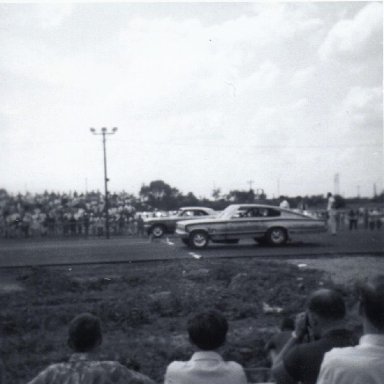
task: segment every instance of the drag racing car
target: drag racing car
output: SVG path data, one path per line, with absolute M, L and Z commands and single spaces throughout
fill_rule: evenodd
M 186 245 L 192 248 L 201 249 L 206 247 L 210 241 L 218 243 L 238 243 L 240 239 L 251 238 L 259 243 L 274 246 L 284 245 L 289 239 L 291 234 L 319 233 L 327 231 L 327 225 L 325 220 L 315 218 L 311 216 L 290 210 L 268 205 L 254 204 L 234 204 L 229 206 L 215 217 L 196 219 L 190 222 L 186 221 L 178 221 L 176 228 L 176 233 Z

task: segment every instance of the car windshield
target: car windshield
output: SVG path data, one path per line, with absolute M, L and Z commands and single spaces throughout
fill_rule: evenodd
M 231 218 L 236 211 L 237 211 L 238 207 L 236 206 L 228 206 L 227 208 L 217 215 L 217 218 L 226 219 Z

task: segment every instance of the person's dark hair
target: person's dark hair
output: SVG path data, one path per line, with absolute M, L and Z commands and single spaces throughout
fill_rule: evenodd
M 384 331 L 384 275 L 379 275 L 372 278 L 366 282 L 359 284 L 360 300 L 361 306 L 362 304 L 362 309 L 368 320 L 380 331 Z
M 212 310 L 213 311 L 202 312 L 195 315 L 189 319 L 187 327 L 190 341 L 202 350 L 214 350 L 223 345 L 226 339 L 226 335 L 228 330 L 228 323 L 224 316 L 219 312 Z
M 284 317 L 281 322 L 280 326 L 280 330 L 283 331 L 295 330 L 295 326 L 294 319 L 293 319 L 290 317 Z
M 70 323 L 68 333 L 68 343 L 71 348 L 76 352 L 86 352 L 91 350 L 101 343 L 102 339 L 101 324 L 99 318 L 91 314 L 87 313 L 82 313 L 74 318 Z
M 340 292 L 332 289 L 327 289 L 323 288 L 316 291 L 310 296 L 308 304 L 308 309 L 312 312 L 316 314 L 320 317 L 326 320 L 342 320 L 345 316 L 346 312 L 345 303 L 342 296 Z

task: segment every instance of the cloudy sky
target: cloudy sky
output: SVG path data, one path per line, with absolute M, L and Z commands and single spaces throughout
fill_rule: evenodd
M 383 119 L 382 115 L 383 57 L 382 2 L 289 3 L 120 3 L 30 4 L 0 4 L 0 168 L 1 186 L 12 192 L 65 191 L 103 189 L 102 148 L 101 137 L 91 135 L 89 128 L 118 127 L 118 133 L 108 137 L 107 147 L 110 183 L 110 190 L 138 193 L 141 185 L 160 178 L 183 192 L 209 197 L 214 187 L 226 193 L 233 189 L 263 188 L 268 196 L 320 194 L 334 190 L 334 176 L 339 173 L 339 191 L 346 196 L 372 196 L 374 183 L 379 193 L 383 188 Z

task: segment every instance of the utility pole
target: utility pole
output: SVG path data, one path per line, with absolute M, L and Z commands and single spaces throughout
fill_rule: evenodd
M 250 191 L 252 191 L 253 182 L 255 182 L 253 180 L 250 180 L 246 182 L 250 185 Z
M 111 129 L 113 130 L 109 132 L 108 132 L 107 128 L 103 127 L 100 132 L 96 132 L 96 128 L 90 128 L 90 131 L 95 135 L 101 135 L 102 137 L 104 161 L 104 176 L 105 198 L 105 205 L 106 227 L 106 237 L 108 240 L 110 236 L 109 225 L 109 212 L 108 189 L 108 182 L 109 180 L 107 174 L 107 166 L 106 143 L 106 135 L 113 135 L 119 129 L 115 127 Z

